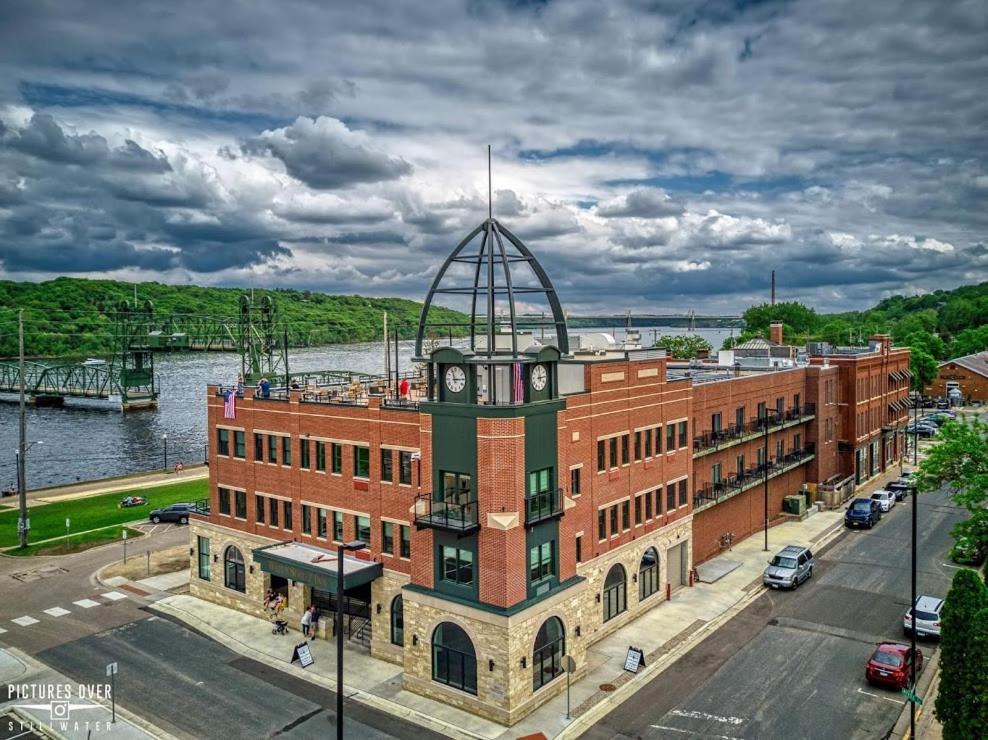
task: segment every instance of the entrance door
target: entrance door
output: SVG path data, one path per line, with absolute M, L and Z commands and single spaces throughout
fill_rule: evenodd
M 686 543 L 684 542 L 669 548 L 667 551 L 667 580 L 673 591 L 687 583 L 687 556 Z
M 277 594 L 281 594 L 287 599 L 289 596 L 288 582 L 286 578 L 272 574 L 270 577 L 270 588 Z
M 344 633 L 350 636 L 370 621 L 371 613 L 370 603 L 371 597 L 371 584 L 366 584 L 346 590 L 344 594 L 343 607 L 343 613 Z M 320 612 L 335 625 L 336 599 L 335 592 L 325 591 L 314 588 L 310 591 L 312 603 L 316 605 Z

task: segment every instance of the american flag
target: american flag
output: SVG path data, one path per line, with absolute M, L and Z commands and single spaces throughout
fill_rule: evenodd
M 513 363 L 513 373 L 514 377 L 513 388 L 513 396 L 512 401 L 515 403 L 522 403 L 524 400 L 524 391 L 522 371 L 522 367 L 521 363 Z
M 224 413 L 224 419 L 236 419 L 236 390 L 231 388 L 225 392 Z

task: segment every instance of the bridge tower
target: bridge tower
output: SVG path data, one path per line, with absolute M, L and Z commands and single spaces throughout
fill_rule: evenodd
M 238 329 L 238 350 L 241 356 L 241 373 L 245 383 L 252 384 L 265 377 L 272 381 L 279 377 L 288 377 L 288 352 L 287 329 L 279 320 L 276 304 L 271 297 L 264 295 L 256 306 L 249 295 L 243 294 L 240 299 L 240 311 Z
M 155 383 L 153 353 L 148 339 L 153 325 L 154 305 L 149 299 L 141 303 L 123 300 L 117 306 L 114 354 L 110 361 L 112 374 L 118 379 L 122 410 L 156 405 L 158 395 Z

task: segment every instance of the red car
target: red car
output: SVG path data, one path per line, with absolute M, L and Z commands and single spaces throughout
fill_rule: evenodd
M 870 685 L 882 685 L 899 689 L 908 687 L 910 679 L 910 665 L 912 649 L 909 645 L 887 642 L 878 644 L 866 666 L 865 678 Z M 918 677 L 922 667 L 923 655 L 917 647 L 916 654 L 916 673 Z

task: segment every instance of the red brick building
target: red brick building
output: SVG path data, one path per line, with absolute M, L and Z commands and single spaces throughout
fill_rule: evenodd
M 869 412 L 888 401 L 886 424 L 901 393 L 883 385 L 881 398 L 848 396 L 844 376 L 891 379 L 908 351 L 880 349 L 791 369 L 731 373 L 671 369 L 663 351 L 631 347 L 571 353 L 563 313 L 548 277 L 522 243 L 491 218 L 454 249 L 430 290 L 420 324 L 417 349 L 423 373 L 414 381 L 412 399 L 387 398 L 374 387 L 280 389 L 263 399 L 249 388 L 237 399 L 234 419 L 223 402 L 231 389 L 209 388 L 209 424 L 212 446 L 209 513 L 192 522 L 192 594 L 262 616 L 268 588 L 287 596 L 286 618 L 292 625 L 311 602 L 323 609 L 322 632 L 336 609 L 336 545 L 358 539 L 369 547 L 343 559 L 347 636 L 367 643 L 373 656 L 404 665 L 403 687 L 510 725 L 561 690 L 562 656 L 575 658 L 577 675 L 586 670 L 586 647 L 691 584 L 691 567 L 719 552 L 723 533 L 744 537 L 764 525 L 763 480 L 769 481 L 769 519 L 779 516 L 783 496 L 846 473 L 851 457 L 840 453 L 845 403 Z M 427 352 L 429 305 L 443 293 L 473 296 L 468 337 Z M 514 290 L 546 298 L 552 342 L 542 345 L 514 315 Z M 470 285 L 445 287 L 457 262 L 471 264 Z M 517 264 L 531 267 L 530 280 L 511 280 Z M 881 445 L 880 467 L 899 452 Z M 855 442 L 872 445 L 871 427 Z M 884 425 L 873 436 L 885 441 Z

